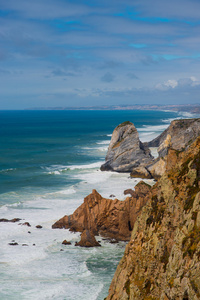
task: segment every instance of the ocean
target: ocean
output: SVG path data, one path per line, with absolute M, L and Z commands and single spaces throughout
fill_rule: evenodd
M 112 132 L 116 126 L 125 121 L 132 121 L 137 128 L 142 141 L 149 141 L 161 133 L 169 125 L 171 120 L 182 117 L 191 117 L 191 115 L 167 111 L 75 111 L 22 111 L 0 111 L 0 218 L 12 219 L 21 218 L 20 222 L 12 223 L 0 222 L 0 237 L 1 241 L 0 254 L 0 300 L 29 300 L 33 299 L 42 300 L 50 299 L 59 300 L 101 300 L 105 298 L 118 263 L 123 255 L 126 243 L 112 244 L 100 237 L 96 239 L 101 242 L 102 247 L 87 249 L 73 246 L 80 238 L 80 234 L 70 232 L 64 229 L 51 229 L 52 224 L 65 215 L 71 214 L 82 203 L 84 198 L 95 188 L 102 196 L 109 198 L 112 193 L 119 199 L 126 199 L 123 193 L 126 188 L 133 188 L 141 179 L 131 179 L 128 173 L 100 172 L 100 166 L 104 161 Z M 61 241 L 66 240 L 71 241 L 72 245 L 64 246 Z M 32 226 L 22 225 L 27 221 Z M 153 184 L 153 180 L 145 180 L 151 184 Z M 35 227 L 41 225 L 41 230 Z M 8 243 L 18 243 L 14 246 Z

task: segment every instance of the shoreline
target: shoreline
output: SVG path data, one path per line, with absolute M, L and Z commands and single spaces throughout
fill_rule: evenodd
M 106 106 L 108 105 L 96 106 L 76 107 L 45 107 L 25 108 L 24 110 L 75 110 L 98 110 L 102 111 L 111 110 L 111 111 L 118 110 L 148 110 L 159 111 L 180 112 L 199 114 L 200 112 L 200 105 L 196 104 L 190 104 L 186 105 L 182 104 L 178 105 L 158 105 L 154 104 L 156 105 L 116 105 Z

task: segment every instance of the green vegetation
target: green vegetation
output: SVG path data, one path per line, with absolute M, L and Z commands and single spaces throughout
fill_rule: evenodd
M 131 125 L 133 124 L 129 121 L 126 121 L 122 123 L 117 126 L 116 129 L 127 125 Z

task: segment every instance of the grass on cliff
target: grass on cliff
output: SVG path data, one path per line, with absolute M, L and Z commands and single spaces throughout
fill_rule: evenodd
M 129 121 L 126 121 L 122 123 L 117 126 L 116 129 L 119 128 L 120 128 L 127 125 L 132 125 L 134 124 Z

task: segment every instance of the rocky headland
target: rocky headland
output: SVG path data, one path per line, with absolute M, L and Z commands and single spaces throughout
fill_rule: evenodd
M 167 159 L 169 160 L 168 153 L 169 150 L 181 151 L 189 146 L 200 134 L 200 119 L 182 119 L 172 121 L 169 127 L 165 131 L 152 141 L 147 143 L 143 143 L 140 141 L 138 132 L 134 125 L 130 122 L 125 122 L 119 125 L 114 129 L 106 157 L 106 162 L 101 166 L 101 170 L 104 171 L 130 172 L 132 177 L 147 178 L 147 179 L 152 178 L 157 179 L 161 177 L 166 170 L 168 164 Z M 155 159 L 151 154 L 150 147 L 158 147 L 158 158 Z
M 130 189 L 126 190 L 124 194 L 131 194 L 124 201 L 105 199 L 95 190 L 84 199 L 84 203 L 70 216 L 65 216 L 54 224 L 52 228 L 67 228 L 73 231 L 79 231 L 83 233 L 79 246 L 90 246 L 89 242 L 96 243 L 93 235 L 100 235 L 110 239 L 128 241 L 124 255 L 119 264 L 111 284 L 106 300 L 151 299 L 159 300 L 176 299 L 185 300 L 200 299 L 200 128 L 200 120 L 196 119 L 176 120 L 156 139 L 146 144 L 141 143 L 134 125 L 129 122 L 124 123 L 117 127 L 114 131 L 108 151 L 105 164 L 102 169 L 121 171 L 116 163 L 122 162 L 121 166 L 128 172 L 136 172 L 132 169 L 136 167 L 138 174 L 143 167 L 158 181 L 151 187 L 142 181 L 136 186 L 134 191 Z M 158 147 L 159 156 L 156 160 L 152 158 L 148 147 Z M 135 146 L 131 146 L 130 138 L 136 142 Z M 137 160 L 136 152 L 141 157 Z M 129 163 L 129 159 L 135 161 Z
M 127 246 L 123 257 L 119 264 L 110 287 L 109 294 L 106 300 L 145 299 L 157 299 L 161 300 L 174 299 L 191 299 L 195 300 L 200 299 L 200 137 L 195 142 L 182 151 L 176 151 L 174 163 L 162 176 L 158 182 L 152 187 L 148 197 L 149 198 L 142 210 L 140 215 L 135 222 L 130 241 Z

